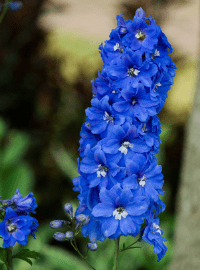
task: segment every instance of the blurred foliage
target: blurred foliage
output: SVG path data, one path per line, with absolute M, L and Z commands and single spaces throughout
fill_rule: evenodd
M 86 37 L 73 34 L 64 35 L 61 31 L 47 33 L 37 25 L 37 19 L 43 13 L 48 11 L 48 0 L 30 0 L 23 2 L 25 8 L 15 13 L 7 15 L 0 29 L 1 38 L 0 43 L 0 66 L 1 70 L 0 83 L 0 147 L 0 159 L 1 163 L 0 172 L 0 194 L 4 200 L 12 196 L 18 187 L 23 197 L 33 190 L 38 204 L 36 217 L 39 221 L 39 229 L 36 233 L 36 240 L 30 237 L 27 248 L 41 252 L 42 258 L 34 262 L 33 268 L 25 263 L 15 259 L 16 269 L 47 269 L 53 270 L 72 269 L 88 269 L 87 265 L 79 258 L 68 242 L 62 243 L 57 242 L 52 238 L 54 231 L 49 226 L 50 221 L 56 219 L 67 219 L 62 206 L 69 201 L 75 208 L 78 206 L 77 193 L 72 191 L 72 178 L 77 177 L 77 160 L 81 126 L 85 119 L 85 109 L 89 106 L 92 95 L 91 79 L 97 77 L 97 71 L 102 65 L 101 59 L 98 53 L 98 45 L 95 40 L 89 41 Z M 168 239 L 166 243 L 168 247 L 167 255 L 158 263 L 152 247 L 146 244 L 139 244 L 143 248 L 126 251 L 120 255 L 120 269 L 127 270 L 135 269 L 139 270 L 166 269 L 169 261 L 173 254 L 174 209 L 179 180 L 182 150 L 183 146 L 185 110 L 180 121 L 176 121 L 172 110 L 180 101 L 178 97 L 172 107 L 171 103 L 176 99 L 169 97 L 169 103 L 160 114 L 162 125 L 161 138 L 162 142 L 159 154 L 157 156 L 159 162 L 163 167 L 163 172 L 165 179 L 163 200 L 167 205 L 166 211 L 160 215 L 161 221 L 161 227 L 164 231 L 164 237 Z M 88 258 L 98 270 L 111 269 L 114 250 L 114 241 L 108 240 L 102 243 L 98 242 L 99 248 L 97 252 L 90 252 Z M 118 14 L 124 13 L 125 17 L 132 18 L 136 8 L 140 5 L 150 14 L 155 5 L 162 5 L 162 9 L 157 6 L 155 18 L 160 24 L 164 18 L 163 6 L 171 2 L 167 0 L 132 2 L 124 1 Z M 185 87 L 193 87 L 195 63 L 182 66 L 180 57 L 175 56 L 174 60 L 181 73 L 175 79 L 174 95 Z M 80 234 L 77 241 L 80 250 L 85 254 L 87 239 L 83 239 Z M 60 12 L 64 7 L 51 3 L 51 12 Z M 125 241 L 127 245 L 135 241 L 130 237 L 122 237 L 121 244 Z M 183 101 L 185 108 L 189 101 L 186 97 Z M 14 253 L 21 248 L 16 245 Z M 183 82 L 182 77 L 188 78 Z M 177 91 L 179 83 L 181 88 Z M 183 108 L 180 102 L 179 108 Z M 179 120 L 179 115 L 175 118 Z

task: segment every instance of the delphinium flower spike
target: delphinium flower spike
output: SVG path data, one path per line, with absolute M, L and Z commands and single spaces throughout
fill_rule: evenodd
M 159 214 L 164 211 L 165 205 L 159 196 L 165 193 L 162 189 L 164 183 L 161 165 L 159 165 L 155 156 L 159 151 L 161 127 L 158 114 L 164 105 L 168 91 L 173 83 L 176 66 L 168 54 L 172 52 L 172 48 L 165 35 L 152 17 L 147 17 L 143 9 L 139 7 L 133 19 L 125 21 L 122 15 L 117 16 L 117 27 L 111 31 L 109 40 L 99 46 L 101 56 L 104 64 L 102 70 L 98 72 L 98 79 L 92 80 L 93 92 L 93 97 L 91 101 L 91 107 L 86 109 L 87 120 L 83 125 L 81 131 L 80 148 L 79 177 L 73 179 L 74 191 L 79 191 L 79 206 L 74 215 L 87 214 L 90 218 L 90 222 L 81 228 L 82 233 L 84 237 L 88 236 L 92 244 L 98 240 L 103 242 L 106 238 L 117 239 L 121 236 L 139 236 L 142 240 L 154 245 L 154 251 L 158 256 L 158 261 L 165 255 L 167 248 L 163 243 L 166 239 L 162 237 L 163 232 L 159 227 Z
M 79 206 L 75 212 L 75 217 L 71 218 L 73 214 L 72 207 L 68 204 L 64 207 L 70 215 L 73 229 L 67 234 L 72 244 L 77 251 L 77 245 L 73 243 L 73 239 L 80 228 L 84 237 L 89 237 L 90 241 L 86 246 L 92 251 L 97 250 L 97 241 L 103 241 L 107 238 L 115 240 L 115 256 L 113 270 L 116 270 L 119 251 L 119 243 L 120 236 L 128 236 L 139 237 L 134 243 L 120 250 L 121 251 L 133 248 L 133 245 L 139 241 L 144 241 L 154 246 L 154 251 L 158 256 L 158 262 L 165 255 L 167 248 L 163 242 L 167 240 L 162 236 L 163 232 L 160 228 L 158 215 L 165 210 L 165 205 L 159 196 L 165 194 L 162 189 L 164 183 L 161 165 L 159 165 L 155 156 L 159 151 L 161 127 L 160 120 L 157 115 L 163 107 L 175 75 L 175 65 L 168 53 L 173 51 L 165 35 L 152 17 L 147 17 L 143 9 L 138 8 L 133 19 L 125 21 L 122 15 L 117 16 L 117 27 L 111 31 L 109 40 L 99 46 L 101 56 L 104 64 L 96 79 L 91 81 L 93 89 L 93 96 L 91 102 L 91 107 L 86 109 L 86 121 L 82 126 L 79 152 L 81 158 L 78 162 L 78 171 L 80 175 L 73 179 L 74 191 L 78 191 Z

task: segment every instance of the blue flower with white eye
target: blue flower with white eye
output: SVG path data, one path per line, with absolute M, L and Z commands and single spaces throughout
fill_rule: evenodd
M 119 161 L 119 157 L 118 157 L 114 155 L 106 155 L 99 147 L 93 151 L 88 150 L 87 155 L 82 161 L 80 167 L 80 171 L 85 174 L 87 174 L 87 179 L 89 183 L 89 188 L 94 187 L 98 185 L 101 187 L 105 186 L 103 187 L 111 186 L 117 183 L 118 178 L 119 180 L 125 176 L 125 169 L 117 165 Z
M 137 90 L 129 88 L 129 89 L 121 91 L 122 98 L 120 98 L 118 102 L 114 103 L 112 106 L 116 112 L 124 114 L 131 117 L 132 118 L 137 118 L 142 122 L 146 122 L 149 116 L 153 116 L 157 114 L 157 109 L 159 106 L 159 100 L 153 101 L 149 93 L 147 93 L 143 85 L 139 83 Z
M 111 135 L 107 138 L 103 140 L 102 145 L 102 149 L 105 153 L 110 154 L 115 154 L 117 158 L 118 156 L 120 161 L 123 156 L 126 159 L 132 158 L 132 156 L 135 152 L 140 153 L 148 152 L 151 148 L 147 145 L 145 141 L 138 137 L 137 130 L 137 128 L 133 125 L 129 125 L 131 124 L 127 122 L 122 126 L 117 126 L 113 127 L 113 129 Z
M 125 90 L 131 88 L 129 87 L 137 88 L 140 81 L 144 86 L 151 87 L 152 81 L 152 77 L 156 74 L 158 69 L 156 64 L 151 63 L 146 61 L 143 62 L 142 57 L 142 52 L 138 51 L 133 52 L 132 50 L 128 49 L 126 49 L 126 50 L 122 56 L 122 61 L 121 65 L 117 65 L 105 66 L 104 68 L 108 76 L 109 77 L 110 77 L 112 81 L 111 85 L 114 87 L 123 89 Z
M 22 245 L 26 245 L 28 241 L 28 235 L 31 234 L 34 236 L 34 231 L 38 231 L 37 230 L 38 223 L 36 219 L 27 215 L 19 215 L 10 207 L 6 208 L 6 213 L 4 219 L 0 224 L 0 235 L 2 236 L 3 242 L 3 248 L 6 248 L 10 246 L 14 246 L 16 242 L 17 242 Z
M 142 53 L 147 51 L 148 52 L 152 52 L 154 48 L 158 41 L 158 37 L 159 33 L 158 28 L 159 30 L 159 26 L 155 25 L 148 25 L 145 21 L 145 20 L 137 16 L 135 16 L 133 20 L 134 21 L 129 21 L 125 24 L 127 25 L 128 33 L 123 37 L 122 42 L 123 45 L 131 48 L 132 51 L 141 50 Z
M 99 47 L 99 48 L 101 52 L 101 56 L 104 63 L 104 64 L 109 65 L 116 65 L 116 64 L 120 65 L 122 57 L 122 54 L 124 50 L 124 48 L 122 44 L 120 35 L 117 29 L 113 29 L 110 35 L 110 40 L 106 41 L 104 47 L 102 43 Z
M 151 217 L 150 215 L 149 221 L 147 218 L 147 224 L 145 228 L 142 236 L 142 240 L 150 244 L 150 245 L 154 245 L 154 253 L 157 254 L 158 258 L 158 262 L 163 258 L 167 250 L 167 248 L 164 244 L 163 241 L 168 241 L 161 235 L 163 235 L 163 231 L 160 229 L 159 224 L 159 218 L 154 218 L 153 214 Z
M 97 218 L 101 223 L 101 230 L 104 236 L 109 237 L 115 236 L 116 238 L 120 236 L 120 234 L 125 236 L 130 235 L 136 236 L 140 231 L 141 225 L 144 221 L 142 216 L 147 210 L 149 205 L 149 201 L 146 197 L 142 196 L 134 197 L 132 193 L 129 189 L 121 189 L 119 182 L 109 190 L 103 187 L 100 191 L 100 198 L 101 202 L 94 207 L 92 211 L 92 215 Z
M 157 165 L 157 162 L 149 162 L 146 155 L 142 154 L 135 154 L 132 158 L 132 160 L 126 160 L 126 165 L 128 177 L 125 177 L 123 180 L 122 186 L 130 189 L 134 189 L 136 195 L 139 196 L 147 196 L 154 201 L 157 201 L 159 198 L 159 194 L 158 190 L 162 189 L 164 181 L 163 176 L 161 172 L 162 168 L 161 165 Z
M 113 110 L 111 105 L 109 105 L 109 98 L 106 94 L 100 101 L 96 98 L 91 100 L 92 107 L 86 109 L 86 116 L 88 117 L 88 121 L 90 124 L 91 128 L 91 132 L 94 134 L 101 134 L 101 136 L 106 136 L 110 131 L 114 125 L 120 125 L 124 123 L 125 121 L 125 117 L 119 114 L 114 114 Z

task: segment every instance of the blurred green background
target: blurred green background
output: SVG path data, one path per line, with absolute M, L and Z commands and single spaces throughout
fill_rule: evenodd
M 87 265 L 79 258 L 68 242 L 62 243 L 56 242 L 52 237 L 54 230 L 49 227 L 50 220 L 59 219 L 67 219 L 62 206 L 69 201 L 75 208 L 78 206 L 77 193 L 72 191 L 72 179 L 77 176 L 77 161 L 81 126 L 85 120 L 85 110 L 90 104 L 92 93 L 91 79 L 96 78 L 98 69 L 102 68 L 102 63 L 98 50 L 99 44 L 108 38 L 111 29 L 116 27 L 116 15 L 123 13 L 125 19 L 132 19 L 137 8 L 141 6 L 145 10 L 147 15 L 154 17 L 167 36 L 174 49 L 172 58 L 177 67 L 175 79 L 164 108 L 159 115 L 162 123 L 161 146 L 158 159 L 163 168 L 165 182 L 164 187 L 165 193 L 162 198 L 167 206 L 166 211 L 160 215 L 161 221 L 160 225 L 164 232 L 164 237 L 168 239 L 166 243 L 168 250 L 165 257 L 157 264 L 157 257 L 153 252 L 153 247 L 146 244 L 139 244 L 143 249 L 136 249 L 124 252 L 119 259 L 119 269 L 132 270 L 168 269 L 168 264 L 173 255 L 174 216 L 177 190 L 178 190 L 185 126 L 191 111 L 197 78 L 197 51 L 195 15 L 197 1 L 172 1 L 168 0 L 130 1 L 92 1 L 82 0 L 70 1 L 25 0 L 23 9 L 15 13 L 9 12 L 0 27 L 0 162 L 0 195 L 5 199 L 10 198 L 18 187 L 23 197 L 32 191 L 36 197 L 38 206 L 36 216 L 40 225 L 35 240 L 29 237 L 28 248 L 41 252 L 41 259 L 35 261 L 33 267 L 22 261 L 15 260 L 15 269 L 43 269 L 58 270 L 67 269 L 71 270 L 89 269 Z M 100 270 L 111 269 L 114 251 L 114 243 L 111 239 L 102 243 L 98 242 L 99 248 L 97 252 L 91 252 L 88 258 L 96 269 Z M 80 250 L 84 253 L 88 239 L 82 238 L 81 233 L 77 240 Z M 187 13 L 189 20 L 186 24 L 193 25 L 193 30 L 188 39 L 188 32 L 184 25 L 184 19 Z M 121 243 L 126 242 L 130 244 L 135 240 L 130 237 L 122 237 Z M 14 253 L 20 248 L 16 245 Z M 180 38 L 184 35 L 183 42 Z

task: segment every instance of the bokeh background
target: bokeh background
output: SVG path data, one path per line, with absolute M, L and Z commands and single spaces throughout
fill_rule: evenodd
M 174 227 L 176 197 L 180 182 L 180 174 L 185 126 L 188 120 L 192 109 L 197 80 L 198 68 L 199 18 L 198 20 L 199 0 L 177 0 L 126 0 L 24 0 L 22 10 L 15 12 L 9 12 L 0 26 L 0 195 L 5 199 L 10 198 L 18 187 L 23 197 L 32 191 L 36 197 L 38 205 L 36 217 L 39 221 L 40 226 L 36 236 L 36 240 L 29 238 L 28 248 L 41 252 L 41 259 L 34 262 L 33 268 L 24 262 L 15 260 L 16 269 L 53 270 L 64 270 L 89 269 L 87 265 L 79 258 L 68 242 L 61 243 L 55 241 L 52 237 L 55 231 L 49 227 L 50 221 L 56 219 L 67 219 L 62 206 L 69 201 L 75 208 L 78 206 L 77 193 L 72 191 L 72 179 L 77 176 L 77 160 L 81 126 L 85 120 L 85 109 L 90 106 L 90 101 L 92 97 L 92 87 L 90 81 L 97 76 L 98 69 L 101 70 L 102 64 L 98 47 L 100 43 L 108 39 L 112 28 L 116 28 L 116 15 L 123 13 L 125 19 L 132 19 L 137 8 L 142 7 L 148 16 L 154 17 L 166 35 L 174 50 L 171 56 L 177 67 L 175 79 L 164 108 L 159 115 L 162 124 L 161 147 L 158 156 L 159 164 L 163 165 L 163 171 L 165 182 L 163 200 L 167 206 L 166 211 L 160 215 L 161 224 L 168 249 L 165 257 L 157 264 L 157 258 L 153 251 L 153 246 L 142 244 L 142 249 L 136 249 L 124 252 L 120 257 L 119 269 L 128 270 L 137 270 L 168 269 L 169 264 L 173 257 Z M 91 253 L 88 258 L 97 270 L 111 269 L 114 243 L 110 239 L 102 243 L 98 241 L 99 247 L 98 251 Z M 80 234 L 77 240 L 80 249 L 84 254 L 88 240 Z M 121 243 L 131 243 L 135 240 L 130 237 L 122 237 Z M 14 252 L 18 250 L 17 245 Z

